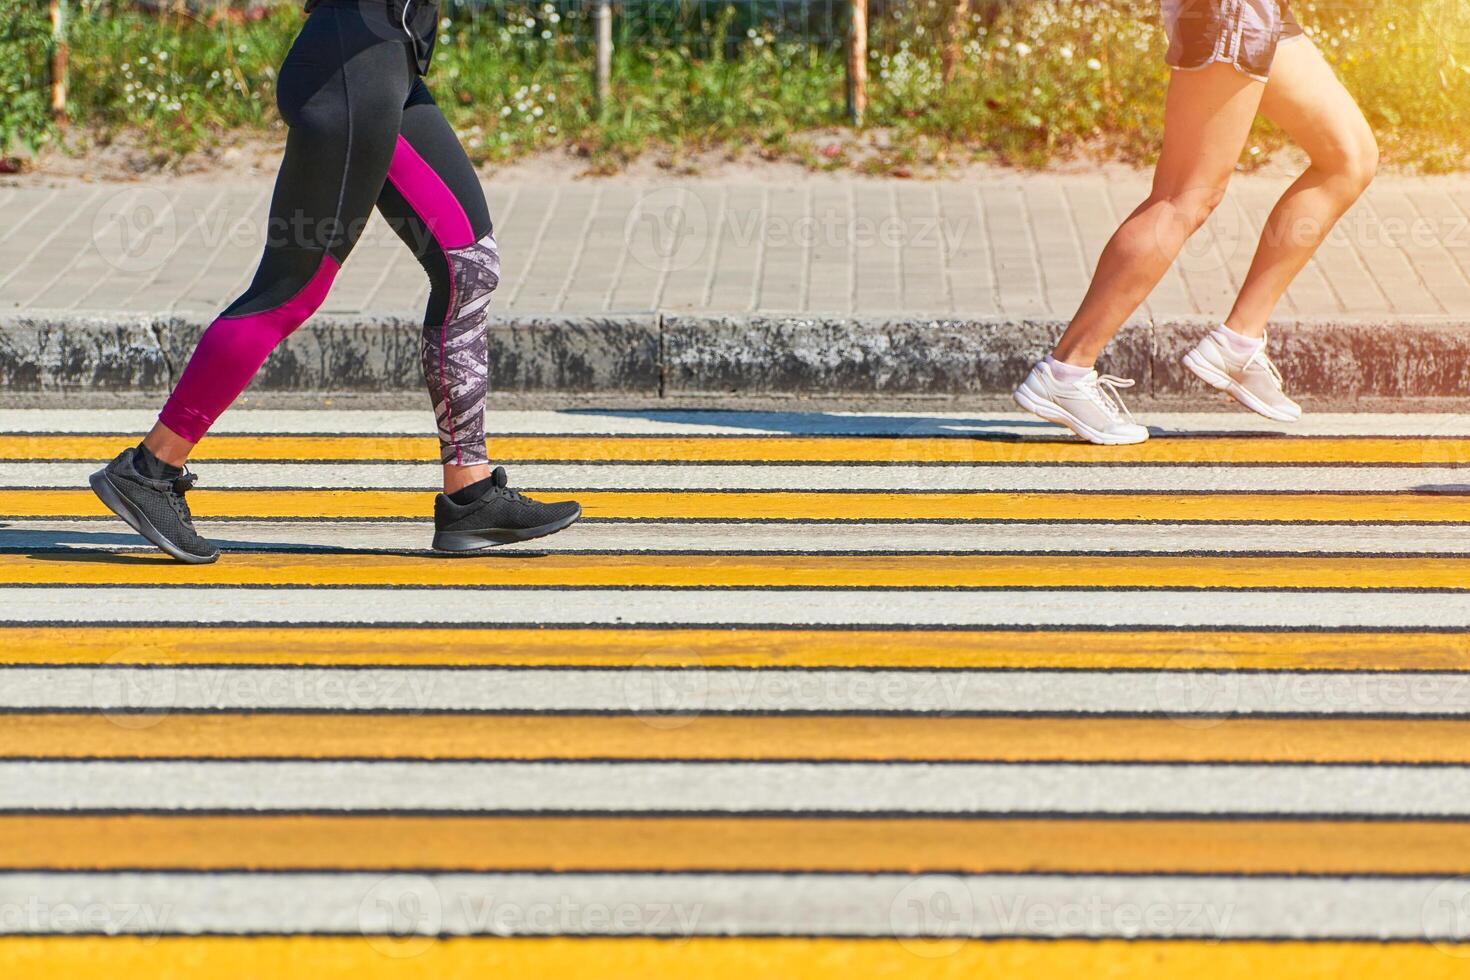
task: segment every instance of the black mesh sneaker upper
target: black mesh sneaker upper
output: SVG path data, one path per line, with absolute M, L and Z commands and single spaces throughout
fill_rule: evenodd
M 577 515 L 580 506 L 575 502 L 545 503 L 530 499 L 507 487 L 507 475 L 504 467 L 496 467 L 483 494 L 477 499 L 465 505 L 458 505 L 441 493 L 435 500 L 435 524 L 438 531 L 472 531 L 492 528 L 521 530 L 541 527 Z
M 183 551 L 200 556 L 213 555 L 217 550 L 195 530 L 185 495 L 198 478 L 187 472 L 172 480 L 153 480 L 139 473 L 134 464 L 135 448 L 129 448 L 117 457 L 105 470 L 115 489 L 144 515 L 161 534 Z

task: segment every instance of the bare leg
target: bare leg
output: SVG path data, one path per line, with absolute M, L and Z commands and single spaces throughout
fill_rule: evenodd
M 1266 222 L 1257 252 L 1234 307 L 1225 324 L 1236 332 L 1249 337 L 1264 337 L 1268 319 L 1293 279 L 1299 274 L 1336 223 L 1362 194 L 1375 174 L 1378 158 L 1377 143 L 1360 109 L 1311 41 L 1304 37 L 1279 47 L 1261 105 L 1261 111 L 1308 153 L 1312 164 L 1285 193 Z
M 1125 221 L 1107 245 L 1081 307 L 1053 353 L 1058 361 L 1089 368 L 1109 341 L 1158 284 L 1185 244 L 1219 205 L 1257 113 L 1266 86 L 1225 64 L 1216 64 L 1196 72 L 1173 72 L 1166 107 L 1164 147 L 1155 171 L 1152 193 Z
M 160 422 L 156 422 L 143 441 L 143 445 L 161 461 L 174 466 L 184 466 L 195 444 L 173 432 Z

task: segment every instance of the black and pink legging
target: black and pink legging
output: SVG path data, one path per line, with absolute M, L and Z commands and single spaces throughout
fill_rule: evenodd
M 431 290 L 422 337 L 423 368 L 438 422 L 444 463 L 462 465 L 486 462 L 484 413 L 488 368 L 486 317 L 491 293 L 499 283 L 499 258 L 486 203 L 475 170 L 417 72 L 408 37 L 390 17 L 386 0 L 323 0 L 312 11 L 280 70 L 277 101 L 290 130 L 271 205 L 266 248 L 251 286 L 207 329 L 159 418 L 166 428 L 196 443 L 245 388 L 272 350 L 318 309 L 376 206 L 430 275 Z

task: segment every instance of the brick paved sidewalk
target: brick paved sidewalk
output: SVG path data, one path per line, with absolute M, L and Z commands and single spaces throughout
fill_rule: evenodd
M 486 184 L 506 268 L 498 309 L 519 314 L 634 312 L 1023 315 L 1065 319 L 1076 308 L 1098 252 L 1120 219 L 1145 195 L 1147 175 L 1006 175 L 979 181 L 904 182 L 823 175 L 769 184 L 696 179 L 651 183 L 622 179 L 533 181 L 523 176 Z M 23 181 L 0 192 L 0 309 L 212 314 L 249 282 L 263 237 L 270 178 L 215 180 L 197 177 L 136 183 L 52 186 Z M 1470 315 L 1470 178 L 1384 177 L 1350 215 L 1293 288 L 1281 310 L 1283 316 L 1375 317 L 1397 314 Z M 1154 294 L 1146 315 L 1223 314 L 1249 263 L 1259 226 L 1287 180 L 1244 175 L 1237 180 L 1224 207 Z M 412 257 L 376 217 L 323 310 L 338 313 L 413 313 L 423 306 L 427 287 Z

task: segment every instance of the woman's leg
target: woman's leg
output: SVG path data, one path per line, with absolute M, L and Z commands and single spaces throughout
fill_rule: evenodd
M 1282 376 L 1266 354 L 1265 329 L 1278 301 L 1336 223 L 1369 185 L 1377 166 L 1377 143 L 1357 106 L 1310 40 L 1301 36 L 1278 47 L 1261 109 L 1307 151 L 1312 163 L 1284 194 L 1267 220 L 1257 251 L 1233 310 L 1222 327 L 1210 333 L 1182 358 L 1183 365 L 1211 386 L 1227 392 L 1242 405 L 1272 420 L 1290 422 L 1301 418 L 1302 407 L 1285 394 Z
M 1311 165 L 1287 190 L 1267 220 L 1255 257 L 1226 325 L 1240 335 L 1263 338 L 1269 318 L 1284 293 L 1338 221 L 1365 190 L 1375 175 L 1378 159 L 1377 142 L 1360 109 L 1310 39 L 1302 37 L 1279 46 L 1261 105 L 1261 112 L 1308 153 Z
M 484 416 L 488 377 L 488 340 L 486 322 L 491 295 L 499 282 L 499 256 L 479 178 L 456 136 L 420 80 L 410 92 L 388 178 L 377 203 L 380 210 L 423 265 L 432 285 L 422 333 L 423 368 L 440 433 L 445 494 L 450 494 L 488 479 L 491 474 L 486 450 Z
M 217 559 L 219 550 L 197 533 L 184 497 L 194 481 L 181 470 L 192 448 L 247 385 L 273 349 L 317 309 L 368 220 L 393 157 L 404 102 L 414 77 L 406 45 L 395 37 L 384 6 L 323 4 L 314 10 L 283 65 L 278 82 L 278 103 L 290 129 L 285 156 L 273 196 L 265 250 L 251 287 L 207 329 L 154 427 L 141 446 L 127 449 L 89 480 L 92 488 L 105 505 L 151 542 L 180 561 L 203 564 Z
M 1164 144 L 1149 197 L 1127 218 L 1104 249 L 1090 287 L 1079 310 L 1053 352 L 1056 360 L 1089 369 L 1105 346 L 1155 288 L 1189 239 L 1205 222 L 1223 198 L 1230 177 L 1248 137 L 1266 86 L 1226 64 L 1213 64 L 1198 71 L 1173 71 L 1166 106 Z
M 363 17 L 384 15 L 370 8 L 324 5 L 313 12 L 281 70 L 277 98 L 290 130 L 270 209 L 266 245 L 252 285 L 207 328 L 144 446 L 165 463 L 181 467 L 194 446 L 250 382 L 272 350 L 315 312 L 327 295 L 335 275 L 365 229 L 393 156 L 404 102 L 414 78 L 403 43 L 386 40 L 391 34 L 366 23 Z
M 485 405 L 489 378 L 487 318 L 491 297 L 499 282 L 499 253 L 477 173 L 422 82 L 416 80 L 404 108 L 402 125 L 378 207 L 430 276 L 431 290 L 422 333 L 422 363 L 440 434 L 444 493 L 435 499 L 434 549 L 449 552 L 466 552 L 555 533 L 579 519 L 582 508 L 574 501 L 543 503 L 509 490 L 504 468 L 490 469 L 486 448 Z
M 1136 444 L 1149 438 L 1147 429 L 1133 421 L 1116 390 L 1132 384 L 1131 380 L 1098 376 L 1093 366 L 1102 350 L 1160 281 L 1185 244 L 1219 204 L 1252 126 L 1265 86 L 1228 64 L 1214 63 L 1197 70 L 1177 70 L 1172 74 L 1166 107 L 1164 144 L 1149 197 L 1127 218 L 1105 247 L 1088 291 L 1078 311 L 1049 358 L 1036 365 L 1015 391 L 1015 400 L 1030 413 L 1069 428 L 1092 443 L 1114 445 Z

